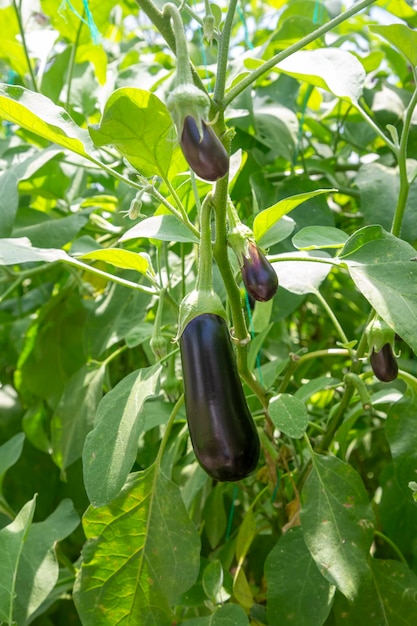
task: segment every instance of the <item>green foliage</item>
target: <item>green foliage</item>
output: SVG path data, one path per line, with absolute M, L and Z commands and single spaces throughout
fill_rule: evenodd
M 0 6 L 0 577 L 0 622 L 9 626 L 131 625 L 246 626 L 414 625 L 417 621 L 415 528 L 417 524 L 417 368 L 417 180 L 417 9 L 407 0 L 360 0 L 345 7 L 331 0 L 265 0 L 251 3 L 183 4 L 180 12 L 149 0 L 41 1 L 35 11 L 29 0 L 5 1 Z M 245 397 L 261 442 L 261 460 L 252 475 L 237 483 L 215 482 L 198 465 L 188 433 L 178 338 L 178 313 L 187 296 L 203 301 L 198 285 L 211 285 L 230 329 Z M 230 156 L 230 172 L 212 184 L 197 177 L 187 166 L 168 106 L 177 75 L 187 76 L 202 99 L 210 104 L 208 124 Z M 227 240 L 232 230 L 237 251 L 256 240 L 279 278 L 278 293 L 269 301 L 252 303 L 244 290 L 238 260 Z M 376 320 L 387 326 L 399 369 L 397 379 L 382 384 L 373 374 L 365 330 Z M 207 171 L 205 145 L 190 137 L 191 160 Z

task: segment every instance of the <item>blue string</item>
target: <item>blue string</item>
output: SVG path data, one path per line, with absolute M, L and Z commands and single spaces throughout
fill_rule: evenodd
M 244 32 L 244 39 L 246 44 L 249 49 L 253 49 L 254 47 L 249 37 L 249 33 L 245 16 L 240 4 L 237 6 L 237 10 L 240 20 L 241 20 Z
M 96 26 L 91 12 L 88 4 L 88 0 L 83 0 L 83 4 L 85 12 L 87 19 L 80 15 L 73 5 L 72 6 L 71 0 L 62 0 L 61 4 L 58 10 L 59 14 L 61 14 L 65 11 L 67 7 L 85 24 L 89 27 L 90 33 L 94 44 L 100 43 L 101 37 L 99 32 Z

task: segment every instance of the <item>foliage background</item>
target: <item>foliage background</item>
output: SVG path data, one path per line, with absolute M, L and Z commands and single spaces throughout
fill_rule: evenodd
M 417 386 L 415 353 L 417 346 L 416 191 L 416 122 L 417 10 L 411 0 L 358 1 L 363 8 L 324 35 L 315 31 L 348 8 L 336 1 L 299 0 L 239 3 L 230 24 L 231 41 L 226 79 L 225 122 L 234 129 L 230 194 L 242 220 L 252 229 L 277 270 L 281 287 L 272 302 L 248 308 L 242 288 L 242 304 L 252 339 L 246 356 L 250 368 L 272 397 L 267 418 L 261 401 L 247 383 L 244 388 L 264 446 L 256 474 L 238 484 L 213 483 L 198 466 L 191 448 L 181 398 L 181 367 L 175 343 L 179 300 L 195 285 L 199 205 L 212 186 L 192 177 L 173 137 L 172 124 L 164 104 L 174 82 L 175 54 L 146 15 L 150 3 L 92 1 L 86 4 L 2 0 L 0 7 L 0 116 L 3 120 L 0 137 L 0 490 L 0 622 L 7 624 L 151 624 L 226 625 L 415 624 L 417 617 L 416 541 L 417 508 L 415 503 Z M 399 379 L 387 384 L 377 381 L 369 365 L 365 329 L 375 309 L 396 334 Z M 208 44 L 200 27 L 205 7 L 196 3 L 182 12 L 191 58 L 210 95 L 218 88 L 217 43 Z M 151 348 L 161 287 L 167 288 L 161 319 L 168 352 L 161 364 Z M 224 33 L 227 6 L 211 5 L 216 27 Z M 258 67 L 282 52 L 282 60 L 254 79 Z M 288 48 L 314 32 L 302 51 L 285 58 Z M 215 289 L 230 305 L 220 273 L 215 266 Z M 237 262 L 230 253 L 230 263 L 241 288 Z

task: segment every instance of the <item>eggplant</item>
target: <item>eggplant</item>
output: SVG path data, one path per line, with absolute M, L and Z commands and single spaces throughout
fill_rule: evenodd
M 386 343 L 378 353 L 373 349 L 370 357 L 371 367 L 376 377 L 383 382 L 390 382 L 396 379 L 398 374 L 398 365 L 390 343 Z
M 263 253 L 255 243 L 251 241 L 248 244 L 248 256 L 243 256 L 243 264 L 241 268 L 242 278 L 248 293 L 253 299 L 263 302 L 270 300 L 275 294 L 278 288 L 278 278 L 274 269 Z
M 244 478 L 253 472 L 257 465 L 260 453 L 260 444 L 257 430 L 246 402 L 226 321 L 218 315 L 205 312 L 191 320 L 186 326 L 180 338 L 180 346 L 184 386 L 186 415 L 192 444 L 197 459 L 204 470 L 217 481 L 236 481 Z
M 223 145 L 211 126 L 201 122 L 202 126 L 203 136 L 200 137 L 199 129 L 194 118 L 188 115 L 184 120 L 183 129 L 180 144 L 184 155 L 189 165 L 196 174 L 203 179 L 209 181 L 214 181 L 225 176 L 229 168 L 229 157 Z

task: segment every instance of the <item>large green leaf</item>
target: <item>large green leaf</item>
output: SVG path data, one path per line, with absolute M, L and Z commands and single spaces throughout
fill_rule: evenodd
M 413 67 L 417 66 L 417 32 L 404 24 L 391 24 L 389 25 L 373 25 L 369 26 L 370 31 L 380 35 L 399 50 Z
M 143 407 L 146 399 L 156 393 L 162 366 L 160 364 L 133 372 L 127 376 L 102 399 L 98 407 L 93 430 L 87 435 L 83 452 L 83 462 L 85 486 L 91 503 L 97 506 L 105 505 L 117 496 L 124 484 L 136 458 L 139 435 L 142 431 L 144 422 Z
M 345 263 L 356 286 L 367 299 L 377 312 L 397 334 L 405 340 L 416 353 L 417 351 L 417 262 L 411 259 L 416 258 L 416 250 L 409 244 L 384 231 L 382 227 L 376 225 L 363 228 L 350 237 L 343 248 L 340 258 Z
M 357 57 L 345 50 L 338 48 L 323 48 L 314 50 L 300 50 L 278 64 L 277 69 L 307 83 L 327 90 L 338 97 L 355 103 L 361 96 L 366 76 L 365 70 Z
M 166 179 L 172 164 L 181 159 L 179 147 L 174 144 L 174 126 L 170 115 L 166 107 L 158 97 L 149 91 L 133 88 L 120 88 L 111 95 L 105 106 L 102 119 L 99 125 L 89 127 L 90 135 L 97 146 L 114 145 L 126 159 L 144 176 L 150 176 L 159 175 Z M 184 169 L 188 169 L 184 161 Z
M 0 84 L 0 117 L 16 124 L 47 140 L 60 145 L 76 153 L 86 157 L 93 151 L 93 146 L 87 131 L 77 126 L 73 120 L 63 108 L 56 105 L 48 98 L 38 93 L 33 92 L 22 87 L 4 84 Z
M 51 435 L 54 460 L 63 471 L 81 456 L 85 438 L 93 426 L 95 413 L 102 394 L 103 381 L 106 367 L 96 362 L 84 366 L 71 377 L 65 388 L 51 422 Z
M 133 239 L 148 238 L 164 241 L 189 242 L 198 243 L 198 239 L 175 215 L 157 215 L 145 219 L 128 230 L 120 239 L 121 242 Z
M 321 626 L 327 618 L 333 601 L 334 587 L 321 575 L 317 566 L 306 546 L 301 528 L 294 528 L 284 533 L 267 558 L 265 564 L 265 573 L 268 586 L 267 611 L 270 623 L 295 624 L 299 626 Z
M 409 389 L 404 397 L 403 397 L 391 407 L 388 413 L 386 423 L 386 435 L 390 448 L 394 463 L 394 467 L 398 482 L 401 486 L 408 494 L 411 501 L 411 492 L 408 486 L 409 482 L 416 482 L 417 476 L 417 431 L 416 427 L 417 405 L 417 398 L 414 390 Z
M 366 224 L 378 224 L 388 231 L 392 223 L 400 191 L 400 180 L 398 167 L 391 167 L 378 163 L 366 163 L 361 165 L 355 179 L 355 186 L 359 187 L 361 212 L 364 216 Z M 417 200 L 417 183 L 413 182 L 410 187 L 409 193 L 403 220 L 402 237 L 411 243 L 417 238 L 417 221 L 415 217 L 415 208 Z
M 354 603 L 348 603 L 344 597 L 338 595 L 335 603 L 334 614 L 337 626 L 369 626 L 374 624 L 380 626 L 408 626 L 417 623 L 417 604 L 416 600 L 417 588 L 417 577 L 413 571 L 408 568 L 406 564 L 394 560 L 370 559 L 370 566 L 371 576 L 368 582 L 361 587 L 359 595 Z
M 254 219 L 253 228 L 254 236 L 260 245 L 270 245 L 267 241 L 268 233 L 281 218 L 286 215 L 302 203 L 316 196 L 333 191 L 332 189 L 320 189 L 318 190 L 303 193 L 281 200 L 257 214 Z
M 355 600 L 363 582 L 369 576 L 368 557 L 373 537 L 374 517 L 367 493 L 359 476 L 351 466 L 334 457 L 329 457 L 313 454 L 312 459 L 313 467 L 303 489 L 303 506 L 301 512 L 301 521 L 305 542 L 321 573 L 329 582 L 333 584 L 350 600 Z
M 165 477 L 155 465 L 144 471 L 130 476 L 120 495 L 108 506 L 96 509 L 91 506 L 85 514 L 83 524 L 88 541 L 83 551 L 83 563 L 78 575 L 74 592 L 74 598 L 84 626 L 112 626 L 119 624 L 135 626 L 142 624 L 158 626 L 171 626 L 173 620 L 169 606 L 178 601 L 180 595 L 194 583 L 198 575 L 200 543 L 198 533 L 188 516 L 176 485 Z
M 0 620 L 5 622 L 11 625 L 13 621 L 14 607 L 16 588 L 17 583 L 16 579 L 22 552 L 33 517 L 35 508 L 35 498 L 25 504 L 12 523 L 0 530 L 0 552 L 3 556 L 0 560 Z
M 18 624 L 26 624 L 28 619 L 47 597 L 54 587 L 58 579 L 59 571 L 59 565 L 55 552 L 56 542 L 61 541 L 76 529 L 79 523 L 79 517 L 70 500 L 66 499 L 61 502 L 56 509 L 45 521 L 31 524 L 23 549 L 16 580 L 16 597 L 14 603 L 14 618 Z
M 0 494 L 2 487 L 4 477 L 8 469 L 14 465 L 18 460 L 22 452 L 25 437 L 24 433 L 19 433 L 0 446 Z

